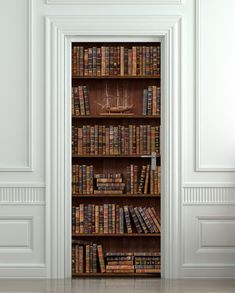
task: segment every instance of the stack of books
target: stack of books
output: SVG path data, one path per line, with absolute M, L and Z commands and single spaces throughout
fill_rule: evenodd
M 160 253 L 148 252 L 135 252 L 134 255 L 134 262 L 135 272 L 138 273 L 156 273 L 160 271 L 161 265 Z
M 147 115 L 149 116 L 160 115 L 160 102 L 161 98 L 160 91 L 160 87 L 154 86 L 148 86 L 148 88 L 143 90 L 143 113 L 141 113 L 145 116 Z
M 104 125 L 85 125 L 81 127 L 72 126 L 72 148 L 73 154 L 83 155 L 87 154 L 90 155 L 130 155 L 135 154 L 142 155 L 149 155 L 153 152 L 160 153 L 160 126 L 142 125 L 137 126 L 135 125 L 130 125 L 126 127 L 122 125 L 115 126 L 111 125 L 108 128 Z
M 150 165 L 143 165 L 141 168 L 140 176 L 138 176 L 138 166 L 136 165 L 131 164 L 130 166 L 127 166 L 126 190 L 127 195 L 128 194 L 160 194 L 160 189 L 161 187 L 160 185 L 161 167 L 157 165 L 155 170 L 151 170 Z
M 101 205 L 89 204 L 87 205 L 83 204 L 79 204 L 79 206 L 72 208 L 72 232 L 77 234 L 81 233 L 82 234 L 121 234 L 126 233 L 130 234 L 135 233 L 160 233 L 161 229 L 160 217 L 156 211 L 153 207 L 144 207 L 140 206 L 136 207 L 126 205 L 122 206 L 115 204 L 105 204 Z
M 81 116 L 90 115 L 90 109 L 88 95 L 88 90 L 87 86 L 79 86 L 77 87 L 73 87 L 72 90 L 72 115 L 75 116 Z
M 106 272 L 111 273 L 134 273 L 135 268 L 134 265 L 134 257 L 133 253 L 129 253 L 121 252 L 122 253 L 114 252 L 107 252 L 106 255 L 106 261 L 107 263 L 106 268 Z
M 134 46 L 130 47 L 118 46 L 105 46 L 84 48 L 84 46 L 74 46 L 72 52 L 73 58 L 72 71 L 73 77 L 80 76 L 156 76 L 160 74 L 160 64 L 161 48 L 159 44 L 158 46 Z
M 95 174 L 95 177 L 94 175 L 97 190 L 94 190 L 94 194 L 123 194 L 124 189 L 125 187 L 125 183 L 123 183 L 123 179 L 121 174 L 119 173 L 115 173 L 117 174 Z

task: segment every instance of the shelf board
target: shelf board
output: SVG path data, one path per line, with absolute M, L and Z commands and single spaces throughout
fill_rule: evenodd
M 73 80 L 84 79 L 160 79 L 160 75 L 153 76 L 153 75 L 146 76 L 141 75 L 141 76 L 139 75 L 137 76 L 73 76 L 72 78 Z
M 113 194 L 73 194 L 72 197 L 75 198 L 89 198 L 87 197 L 96 198 L 110 197 L 127 198 L 160 198 L 160 194 L 120 194 L 117 195 Z
M 72 236 L 75 237 L 159 237 L 162 235 L 159 233 L 128 233 L 130 234 L 126 233 L 121 234 L 117 233 L 101 233 L 90 233 L 92 234 L 84 233 L 72 233 Z
M 95 273 L 74 273 L 73 272 L 72 277 L 136 277 L 160 277 L 160 275 L 161 271 L 159 269 L 159 272 L 153 273 L 99 273 L 101 272 Z
M 121 155 L 96 155 L 82 154 L 84 155 L 73 154 L 72 157 L 75 158 L 151 158 L 151 155 L 143 155 L 137 154 L 123 155 L 125 154 Z M 160 157 L 160 154 L 156 154 L 156 157 Z
M 160 119 L 161 116 L 159 115 L 146 116 L 144 115 L 123 115 L 119 114 L 121 115 L 92 115 L 76 116 L 72 116 L 73 119 L 107 119 L 144 119 L 148 120 L 150 119 L 154 120 L 156 119 Z

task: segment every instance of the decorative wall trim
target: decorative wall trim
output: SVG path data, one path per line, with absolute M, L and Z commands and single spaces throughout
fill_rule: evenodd
M 33 1 L 35 0 L 27 0 L 28 4 L 27 11 L 28 9 L 28 46 L 27 44 L 28 50 L 28 91 L 27 95 L 28 103 L 27 108 L 28 106 L 28 133 L 27 144 L 28 148 L 27 161 L 27 165 L 18 167 L 19 166 L 12 167 L 8 167 L 0 166 L 0 172 L 32 172 L 33 170 L 33 114 L 33 80 L 32 76 L 33 72 L 33 36 L 32 38 L 33 30 Z
M 141 0 L 66 0 L 46 0 L 47 5 L 48 4 L 67 5 L 139 5 L 175 5 L 179 4 L 178 5 L 183 3 L 183 0 L 145 0 L 147 1 Z
M 181 113 L 182 64 L 182 16 L 136 15 L 84 15 L 80 16 L 51 16 L 46 18 L 46 122 L 46 179 L 47 219 L 51 219 L 47 223 L 48 255 L 51 255 L 51 272 L 50 277 L 55 278 L 71 277 L 71 234 L 71 202 L 70 191 L 71 187 L 69 174 L 71 173 L 69 141 L 70 142 L 71 121 L 69 99 L 71 95 L 69 58 L 71 50 L 71 38 L 88 41 L 96 39 L 108 40 L 121 39 L 134 40 L 139 39 L 153 41 L 160 38 L 163 45 L 163 76 L 162 92 L 163 96 L 162 111 L 163 115 L 162 126 L 164 130 L 162 160 L 164 164 L 162 171 L 163 182 L 161 191 L 168 196 L 162 197 L 162 220 L 164 229 L 162 233 L 162 276 L 168 278 L 179 278 L 181 273 L 180 259 L 181 245 L 180 209 L 181 203 L 180 198 L 181 166 L 180 161 Z M 174 245 L 171 244 L 174 238 Z
M 45 205 L 45 188 L 41 187 L 0 187 L 0 206 L 3 205 Z
M 235 188 L 233 187 L 226 187 L 228 188 L 222 187 L 186 187 L 188 188 L 183 188 L 183 204 L 186 205 L 235 205 Z
M 201 71 L 202 73 L 201 66 L 201 34 L 202 30 L 201 17 L 201 10 L 202 4 L 204 0 L 196 0 L 196 116 L 196 171 L 199 172 L 228 172 L 235 171 L 235 168 L 224 167 L 222 168 L 218 166 L 216 167 L 207 167 L 202 165 L 201 158 L 201 126 L 202 128 L 201 121 L 201 100 L 202 96 L 201 89 L 201 75 L 202 77 Z

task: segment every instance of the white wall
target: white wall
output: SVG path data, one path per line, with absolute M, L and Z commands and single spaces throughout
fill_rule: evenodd
M 49 236 L 46 229 L 49 217 L 48 205 L 50 198 L 45 196 L 46 176 L 45 138 L 45 104 L 45 19 L 45 15 L 90 15 L 94 14 L 107 15 L 119 14 L 132 15 L 178 15 L 182 17 L 183 32 L 182 39 L 182 79 L 182 155 L 181 206 L 180 210 L 182 255 L 177 277 L 201 277 L 212 276 L 235 277 L 235 261 L 234 257 L 235 241 L 233 232 L 235 227 L 235 185 L 234 181 L 235 159 L 235 148 L 233 112 L 235 104 L 233 84 L 235 41 L 233 31 L 235 2 L 231 0 L 187 0 L 161 1 L 157 0 L 141 1 L 147 5 L 99 5 L 99 2 L 119 2 L 112 0 L 88 0 L 94 5 L 78 5 L 82 0 L 63 1 L 50 0 L 48 4 L 43 0 L 1 0 L 0 16 L 1 53 L 0 58 L 0 179 L 0 234 L 5 236 L 0 242 L 0 277 L 50 277 L 51 268 Z M 130 4 L 137 1 L 129 0 Z

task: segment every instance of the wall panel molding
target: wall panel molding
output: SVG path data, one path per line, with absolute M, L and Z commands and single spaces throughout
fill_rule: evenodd
M 235 187 L 187 187 L 183 188 L 183 205 L 220 205 L 218 204 L 225 205 L 235 205 Z
M 202 121 L 202 103 L 203 99 L 202 86 L 202 81 L 205 76 L 203 78 L 202 59 L 202 34 L 203 30 L 202 25 L 202 9 L 203 3 L 205 6 L 206 0 L 196 0 L 196 111 L 195 115 L 196 119 L 196 150 L 195 163 L 197 172 L 234 172 L 235 168 L 233 167 L 234 163 L 227 166 L 226 165 L 222 166 L 218 164 L 213 164 L 213 166 L 207 165 L 202 162 L 202 137 L 201 133 L 203 128 Z M 207 26 L 212 25 L 208 23 Z M 210 112 L 209 115 L 213 115 Z M 212 3 L 216 6 L 217 4 Z M 222 76 L 224 74 L 221 72 Z M 220 21 L 220 19 L 217 20 Z
M 0 187 L 0 205 L 44 205 L 45 203 L 45 188 L 43 187 Z
M 141 0 L 66 0 L 46 0 L 47 5 L 48 4 L 67 5 L 124 5 L 151 5 L 178 5 L 183 3 L 183 0 L 145 0 L 147 1 Z
M 17 166 L 9 167 L 0 165 L 0 172 L 32 172 L 33 170 L 33 80 L 32 76 L 33 72 L 33 4 L 34 0 L 27 0 L 28 30 L 28 42 L 27 46 L 28 50 L 28 87 L 27 100 L 28 106 L 27 104 L 28 115 L 27 119 L 28 123 L 27 124 L 28 128 L 27 130 L 28 134 L 27 141 L 28 152 L 27 157 L 27 165 L 25 166 Z

